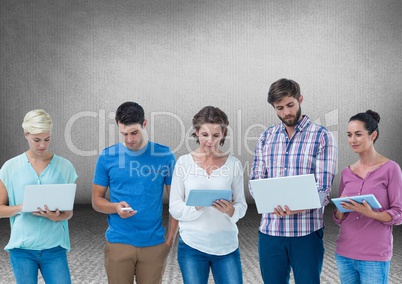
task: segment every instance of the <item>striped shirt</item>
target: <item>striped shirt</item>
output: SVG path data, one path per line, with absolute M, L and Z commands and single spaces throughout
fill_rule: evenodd
M 323 213 L 324 206 L 328 204 L 334 176 L 336 169 L 337 149 L 333 135 L 324 127 L 311 122 L 308 116 L 303 116 L 301 120 L 295 125 L 295 132 L 293 136 L 289 138 L 283 123 L 269 127 L 266 131 L 261 134 L 255 150 L 255 155 L 251 170 L 250 179 L 269 178 L 309 174 L 314 174 L 317 183 L 318 191 L 322 201 L 322 208 L 307 210 L 301 213 L 281 218 L 272 213 L 264 214 L 263 213 L 259 229 L 262 233 L 274 236 L 296 237 L 308 235 L 324 226 Z M 251 195 L 253 195 L 252 189 L 250 188 Z

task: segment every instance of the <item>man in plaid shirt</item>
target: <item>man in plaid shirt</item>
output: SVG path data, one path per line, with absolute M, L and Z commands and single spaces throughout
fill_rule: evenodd
M 290 272 L 292 268 L 296 283 L 320 283 L 320 275 L 324 256 L 323 233 L 324 224 L 323 215 L 324 206 L 328 204 L 331 189 L 336 168 L 337 150 L 333 135 L 324 127 L 311 122 L 308 116 L 301 114 L 301 105 L 303 101 L 298 83 L 288 79 L 280 79 L 271 85 L 268 95 L 268 101 L 274 108 L 281 123 L 270 127 L 262 133 L 256 147 L 250 179 L 270 178 L 297 175 L 314 174 L 322 204 L 322 208 L 308 210 L 293 211 L 288 206 L 273 208 L 273 213 L 263 214 L 259 229 L 259 255 L 260 267 L 264 283 L 289 283 Z M 253 193 L 251 187 L 250 189 L 251 196 Z

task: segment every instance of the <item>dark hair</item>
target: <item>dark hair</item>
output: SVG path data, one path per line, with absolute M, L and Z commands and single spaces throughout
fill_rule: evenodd
M 281 100 L 285 97 L 291 96 L 298 100 L 300 100 L 299 99 L 301 95 L 300 91 L 300 87 L 298 83 L 292 80 L 288 79 L 282 78 L 273 83 L 270 87 L 267 100 L 271 105 L 276 102 Z
M 133 102 L 126 102 L 122 104 L 121 104 L 116 111 L 115 119 L 117 124 L 120 123 L 126 125 L 139 124 L 143 127 L 144 117 L 144 111 L 142 107 L 137 103 Z
M 370 136 L 375 130 L 377 133 L 377 135 L 373 142 L 375 142 L 379 136 L 379 129 L 378 125 L 380 121 L 380 115 L 376 112 L 371 110 L 367 110 L 367 111 L 363 113 L 359 113 L 353 116 L 349 119 L 349 123 L 351 121 L 360 121 L 364 123 L 364 126 Z
M 196 136 L 196 131 L 200 131 L 199 130 L 202 124 L 208 124 L 206 123 L 215 124 L 220 124 L 222 128 L 223 133 L 223 137 L 220 141 L 219 144 L 220 146 L 224 145 L 225 139 L 227 135 L 227 127 L 229 124 L 228 117 L 223 111 L 216 107 L 211 106 L 207 106 L 203 108 L 195 115 L 194 116 L 192 122 L 195 132 L 191 134 L 196 140 L 196 141 L 199 145 L 199 139 L 197 135 Z

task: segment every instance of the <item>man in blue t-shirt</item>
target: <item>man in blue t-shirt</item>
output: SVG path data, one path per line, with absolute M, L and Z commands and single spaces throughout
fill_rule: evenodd
M 139 104 L 132 102 L 126 102 L 118 107 L 115 119 L 124 141 L 104 149 L 97 161 L 92 188 L 92 205 L 96 211 L 107 214 L 109 227 L 106 232 L 105 267 L 109 283 L 133 283 L 135 274 L 137 284 L 150 283 L 161 283 L 167 257 L 171 247 L 174 243 L 178 227 L 178 222 L 170 216 L 168 233 L 165 240 L 165 230 L 162 225 L 163 193 L 165 186 L 169 195 L 170 187 L 175 161 L 175 157 L 168 147 L 149 141 L 145 129 L 147 122 L 144 118 L 144 110 Z M 110 201 L 105 197 L 109 188 Z

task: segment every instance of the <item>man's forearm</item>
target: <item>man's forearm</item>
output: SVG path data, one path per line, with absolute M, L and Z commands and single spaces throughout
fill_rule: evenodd
M 167 235 L 166 242 L 170 247 L 172 247 L 175 241 L 178 230 L 178 220 L 174 219 L 169 213 L 169 218 L 168 231 Z

